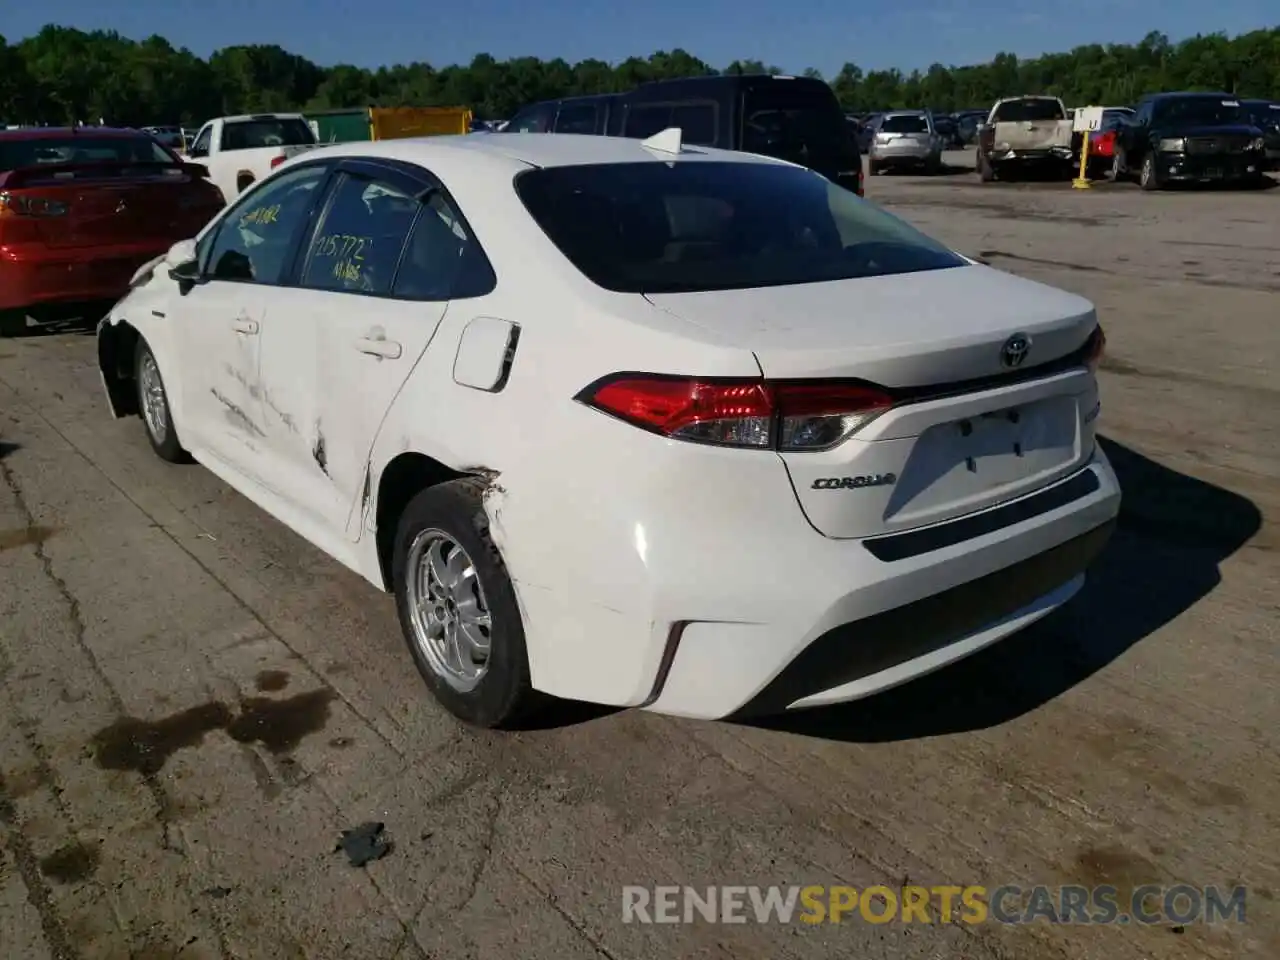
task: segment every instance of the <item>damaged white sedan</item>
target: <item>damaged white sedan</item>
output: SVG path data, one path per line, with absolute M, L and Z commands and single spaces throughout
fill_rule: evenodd
M 682 146 L 677 129 L 645 141 L 571 136 L 448 137 L 337 145 L 291 160 L 247 191 L 200 233 L 145 270 L 98 329 L 101 372 L 116 417 L 139 413 L 155 452 L 170 462 L 192 457 L 308 540 L 395 597 L 409 650 L 434 694 L 453 714 L 479 726 L 515 725 L 544 694 L 713 719 L 859 699 L 958 660 L 1042 617 L 1074 595 L 1113 527 L 1121 494 L 1095 437 L 1102 330 L 1088 301 L 972 262 L 807 169 L 767 158 Z

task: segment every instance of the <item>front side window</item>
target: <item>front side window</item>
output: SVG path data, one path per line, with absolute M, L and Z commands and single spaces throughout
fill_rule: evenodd
M 209 279 L 268 284 L 280 283 L 288 267 L 296 238 L 305 225 L 328 171 L 323 165 L 293 169 L 267 181 L 248 195 L 222 218 L 202 259 L 205 274 Z
M 671 293 L 811 283 L 966 266 L 964 259 L 895 217 L 808 170 L 766 163 L 691 162 L 563 166 L 527 171 L 516 176 L 515 187 L 529 213 L 555 245 L 586 277 L 605 289 L 635 293 Z
M 199 132 L 192 145 L 189 152 L 189 156 L 193 159 L 207 157 L 210 149 L 212 128 L 207 126 Z
M 594 104 L 580 104 L 576 105 L 562 105 L 555 123 L 555 132 L 559 133 L 582 134 L 594 134 L 596 129 L 597 109 Z
M 792 89 L 771 84 L 767 87 L 748 90 L 744 103 L 742 149 L 748 152 L 771 156 L 812 167 L 831 168 L 846 167 L 854 151 L 854 137 L 850 135 L 834 95 L 807 87 Z
M 534 132 L 539 133 L 549 132 L 555 114 L 554 105 L 542 104 L 527 108 L 516 115 L 509 123 L 503 132 L 522 133 Z
M 345 174 L 311 236 L 301 285 L 310 289 L 382 295 L 390 294 L 401 254 L 420 205 L 413 196 L 388 183 Z

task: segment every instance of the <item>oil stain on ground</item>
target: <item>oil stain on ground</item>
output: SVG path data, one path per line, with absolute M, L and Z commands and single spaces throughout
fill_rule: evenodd
M 277 692 L 285 689 L 289 681 L 289 673 L 279 670 L 264 670 L 257 674 L 255 684 L 257 690 L 263 692 Z
M 97 869 L 100 857 L 98 847 L 73 841 L 40 860 L 40 870 L 43 875 L 61 884 L 77 883 L 90 877 Z
M 102 769 L 134 771 L 149 776 L 159 772 L 171 756 L 181 749 L 198 745 L 207 734 L 221 729 L 239 743 L 259 743 L 273 753 L 285 753 L 295 748 L 305 736 L 323 728 L 328 720 L 333 691 L 321 689 L 282 699 L 248 698 L 241 702 L 239 713 L 233 712 L 225 703 L 214 701 L 156 720 L 124 717 L 95 734 L 91 741 L 96 762 Z
M 0 552 L 27 546 L 33 546 L 42 544 L 57 532 L 57 528 L 39 525 L 33 525 L 27 527 L 0 531 Z

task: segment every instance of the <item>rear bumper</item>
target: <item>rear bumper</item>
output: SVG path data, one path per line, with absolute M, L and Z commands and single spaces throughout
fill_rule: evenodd
M 1249 179 L 1262 173 L 1265 167 L 1265 158 L 1259 153 L 1242 154 L 1197 155 L 1189 154 L 1157 154 L 1157 163 L 1160 179 L 1164 181 L 1224 181 Z
M 1111 467 L 1100 450 L 1088 467 L 1063 485 L 1091 473 L 1089 492 L 1035 515 L 946 546 L 885 561 L 872 555 L 868 541 L 834 541 L 839 550 L 834 556 L 784 557 L 760 568 L 760 580 L 740 587 L 775 597 L 769 622 L 689 623 L 672 632 L 649 709 L 684 716 L 708 718 L 767 714 L 863 698 L 909 681 L 972 654 L 1041 618 L 1069 599 L 1082 585 L 1084 572 L 1108 541 L 1119 509 L 1120 491 Z M 789 584 L 778 576 L 781 564 L 807 581 L 805 595 L 822 594 L 823 603 L 796 602 Z M 937 526 L 937 530 L 973 520 L 981 514 Z M 1020 501 L 1030 501 L 1049 493 L 1043 490 Z M 1017 501 L 987 513 L 1017 506 Z
M 39 246 L 11 246 L 0 251 L 0 309 L 9 310 L 102 299 L 117 299 L 127 291 L 129 281 L 136 270 L 146 262 L 165 253 L 169 244 L 161 242 L 104 248 L 98 247 L 62 249 Z
M 894 150 L 873 148 L 870 155 L 870 161 L 878 166 L 907 165 L 919 165 L 940 160 L 941 150 L 923 146 L 918 147 L 898 149 Z
M 1012 149 L 1001 152 L 993 152 L 989 158 L 992 163 L 1055 163 L 1072 161 L 1078 155 L 1069 147 L 1053 147 L 1049 148 Z

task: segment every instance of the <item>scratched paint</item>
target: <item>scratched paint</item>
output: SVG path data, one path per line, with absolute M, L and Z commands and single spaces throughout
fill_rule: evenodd
M 225 408 L 225 416 L 232 424 L 247 430 L 253 434 L 260 437 L 266 436 L 263 431 L 248 415 L 242 408 L 215 388 L 211 388 L 211 392 Z

